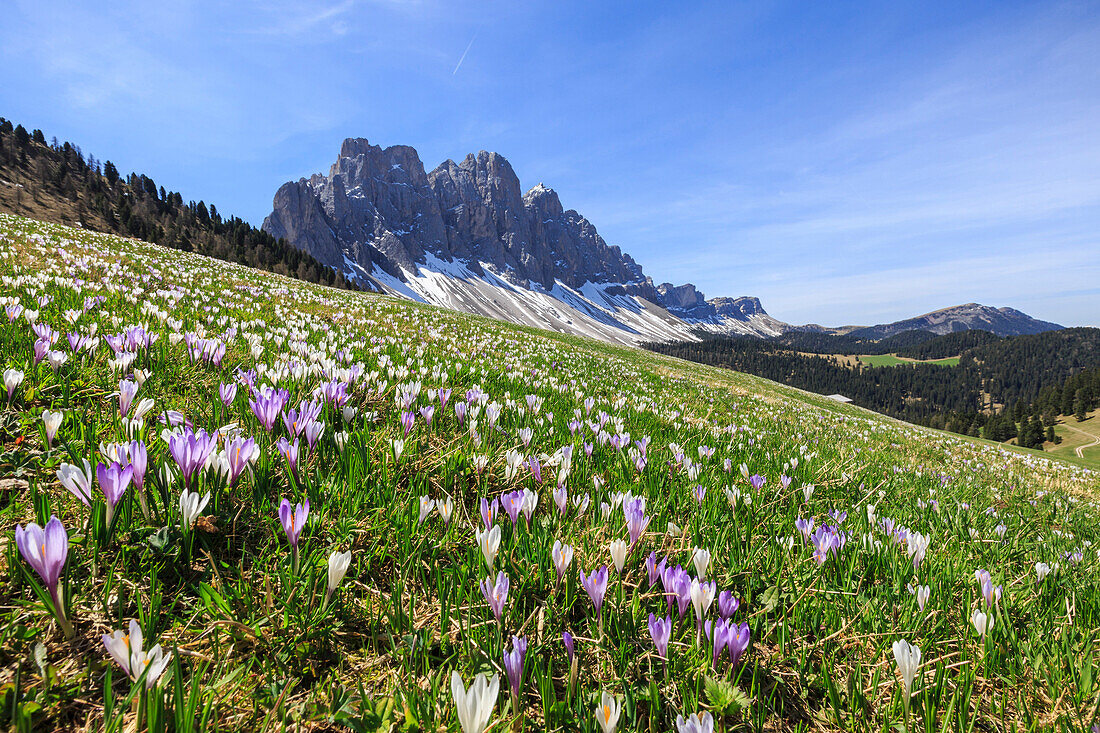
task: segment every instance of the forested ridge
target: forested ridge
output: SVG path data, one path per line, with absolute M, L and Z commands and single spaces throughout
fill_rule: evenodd
M 111 161 L 101 161 L 70 142 L 59 143 L 55 137 L 49 142 L 40 130 L 31 131 L 0 117 L 0 211 L 99 231 L 134 237 L 173 248 L 198 253 L 311 282 L 340 287 L 351 287 L 343 275 L 287 243 L 235 216 L 223 217 L 216 207 L 200 200 L 184 202 L 180 194 L 158 185 L 146 175 L 133 173 L 123 177 Z
M 878 342 L 819 334 L 788 334 L 770 339 L 747 337 L 709 337 L 700 342 L 646 344 L 650 350 L 706 364 L 734 369 L 821 394 L 842 394 L 864 407 L 911 422 L 1002 441 L 1017 438 L 1021 445 L 1040 448 L 1045 438 L 1053 439 L 1052 427 L 1058 415 L 1083 415 L 1100 405 L 1100 328 L 1072 328 L 1025 336 L 1001 337 L 979 330 L 937 336 L 922 332 L 906 332 Z M 953 367 L 916 363 L 885 367 L 864 366 L 845 355 L 891 353 L 914 359 L 939 359 L 958 355 L 960 364 Z

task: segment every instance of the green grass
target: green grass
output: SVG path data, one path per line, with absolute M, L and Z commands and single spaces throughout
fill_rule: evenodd
M 1077 461 L 1100 470 L 1100 444 L 1094 444 L 1100 437 L 1100 409 L 1087 414 L 1088 419 L 1078 423 L 1073 416 L 1062 416 L 1055 428 L 1055 434 L 1063 440 L 1059 443 L 1044 443 L 1044 450 L 1053 455 Z M 1082 448 L 1080 457 L 1075 453 L 1078 447 Z
M 944 366 L 957 366 L 960 359 L 959 357 L 950 357 L 941 359 L 929 360 L 917 360 L 903 359 L 898 357 L 894 354 L 884 354 L 880 355 L 862 355 L 858 356 L 859 361 L 865 365 L 871 367 L 894 366 L 906 364 L 934 364 Z
M 706 710 L 723 730 L 908 730 L 1083 730 L 1095 721 L 1100 613 L 1096 474 L 1067 461 L 922 429 L 757 378 L 575 337 L 542 332 L 384 297 L 322 288 L 131 240 L 0 215 L 0 297 L 37 313 L 37 334 L 21 312 L 0 320 L 0 366 L 25 373 L 0 417 L 0 529 L 7 540 L 0 577 L 0 725 L 14 729 L 197 730 L 459 730 L 450 675 L 501 674 L 500 696 L 492 702 L 492 730 L 596 730 L 595 705 L 605 691 L 623 703 L 618 730 L 674 730 L 677 716 Z M 690 603 L 675 621 L 666 660 L 657 653 L 647 621 L 668 612 L 660 581 L 651 588 L 645 562 L 651 553 L 695 576 L 694 547 L 711 552 L 706 578 L 741 601 L 731 621 L 751 635 L 742 657 L 713 665 Z M 226 426 L 214 456 L 235 436 L 254 439 L 258 455 L 233 484 L 219 467 L 230 454 L 195 469 L 190 489 L 211 498 L 193 523 L 182 522 L 180 461 L 168 447 L 186 431 L 159 423 L 167 409 L 209 432 Z M 40 579 L 11 540 L 15 529 L 55 515 L 68 530 L 61 598 L 72 638 L 55 621 Z M 140 440 L 149 454 L 143 487 L 127 487 L 108 526 L 102 486 L 93 479 L 88 507 L 57 479 L 62 464 L 129 462 L 123 441 Z M 101 636 L 126 629 L 132 619 L 173 658 L 148 691 L 108 655 Z M 624 502 L 650 519 L 620 573 L 611 567 L 606 599 L 598 614 L 577 575 L 612 563 L 611 542 L 628 538 Z M 519 490 L 538 498 L 529 520 L 499 510 L 488 523 L 500 531 L 499 553 L 487 561 L 479 544 L 482 500 L 499 500 Z M 923 660 L 907 707 L 890 645 L 902 638 L 921 647 Z M 277 516 L 282 500 L 311 503 L 296 554 Z M 288 400 L 270 430 L 250 406 L 264 384 L 286 389 Z M 514 699 L 502 670 L 514 635 L 527 639 L 524 672 Z M 139 423 L 120 415 L 119 384 L 132 379 L 151 407 Z M 324 424 L 312 450 L 301 433 L 296 467 L 279 447 L 296 426 Z M 479 586 L 502 572 L 511 580 L 499 620 Z M 35 341 L 55 332 L 64 364 L 35 363 Z M 350 550 L 348 575 L 328 597 L 328 558 Z M 575 549 L 573 562 L 560 580 L 551 553 L 556 540 Z M 66 416 L 51 447 L 44 440 L 43 410 Z M 988 606 L 974 572 L 982 568 L 1003 593 Z M 117 339 L 137 323 L 156 339 L 137 347 Z M 454 502 L 448 523 L 436 510 L 421 517 L 421 499 Z M 997 621 L 983 638 L 970 623 L 974 610 L 989 611 Z M 317 418 L 285 424 L 282 417 L 313 402 Z M 93 351 L 70 349 L 69 333 L 99 339 Z M 929 585 L 929 601 L 921 610 L 908 586 Z M 565 631 L 576 639 L 575 674 L 561 639 Z M 924 559 L 915 563 L 916 532 L 931 539 Z M 795 522 L 812 520 L 814 533 L 805 540 Z M 559 482 L 567 495 L 564 513 L 554 503 Z M 237 385 L 236 395 L 222 402 L 219 386 Z M 1058 566 L 1040 583 L 1035 565 Z M 716 604 L 700 615 L 718 623 Z

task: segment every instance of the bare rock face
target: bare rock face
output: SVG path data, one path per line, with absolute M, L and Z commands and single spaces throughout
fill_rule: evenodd
M 618 247 L 607 244 L 590 221 L 574 210 L 564 208 L 556 192 L 540 183 L 523 194 L 518 177 L 504 156 L 484 150 L 457 163 L 449 159 L 428 173 L 412 147 L 396 145 L 384 149 L 361 138 L 348 138 L 329 172 L 282 185 L 276 194 L 272 211 L 262 228 L 369 286 L 381 286 L 382 273 L 392 277 L 384 287 L 408 295 L 397 283 L 410 283 L 426 271 L 445 271 L 446 277 L 480 278 L 546 294 L 578 312 L 577 318 L 591 318 L 627 331 L 629 341 L 646 338 L 645 328 L 628 323 L 658 323 L 662 338 L 668 328 L 689 334 L 698 322 L 707 321 L 720 330 L 726 319 L 740 317 L 732 311 L 725 317 L 691 285 L 655 287 L 638 264 Z M 491 310 L 467 297 L 433 291 L 418 295 L 454 307 Z M 624 307 L 634 313 L 622 323 L 616 313 Z M 526 313 L 518 320 L 539 322 L 536 317 Z

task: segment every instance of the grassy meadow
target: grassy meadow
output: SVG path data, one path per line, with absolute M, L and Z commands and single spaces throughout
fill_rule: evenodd
M 907 359 L 898 357 L 894 354 L 880 354 L 876 355 L 860 355 L 856 358 L 865 366 L 873 367 L 896 366 L 906 364 L 932 364 L 944 366 L 957 366 L 959 362 L 959 357 L 948 357 L 940 359 L 926 360 Z
M 1097 717 L 1100 542 L 1096 519 L 1100 476 L 1078 465 L 915 427 L 750 376 L 368 294 L 328 289 L 137 241 L 0 215 L 0 355 L 7 403 L 0 420 L 0 725 L 15 730 L 311 730 L 854 731 L 1088 730 Z
M 1084 422 L 1077 422 L 1074 416 L 1062 416 L 1054 427 L 1055 434 L 1062 438 L 1062 442 L 1056 443 L 1048 442 L 1044 444 L 1044 450 L 1059 457 L 1083 459 L 1085 463 L 1100 470 L 1100 409 L 1087 413 Z

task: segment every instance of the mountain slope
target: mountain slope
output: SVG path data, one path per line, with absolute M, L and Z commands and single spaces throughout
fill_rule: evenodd
M 630 256 L 604 241 L 590 221 L 576 211 L 564 209 L 556 192 L 540 183 L 523 193 L 517 176 L 504 156 L 484 150 L 457 163 L 450 159 L 427 173 L 415 149 L 405 146 L 378 147 L 360 138 L 345 140 L 327 176 L 319 174 L 280 186 L 262 229 L 284 239 L 360 284 L 391 294 L 520 323 L 626 343 L 654 340 L 692 340 L 694 328 L 748 335 L 777 335 L 790 327 L 768 315 L 756 298 L 706 300 L 693 286 L 654 285 Z
M 70 142 L 48 144 L 40 129 L 28 134 L 25 128 L 0 117 L 0 211 L 91 229 L 132 236 L 170 247 L 196 252 L 313 282 L 343 287 L 347 284 L 337 270 L 322 265 L 303 249 L 293 247 L 235 216 L 222 216 L 212 203 L 209 207 L 202 201 L 185 203 L 181 194 L 158 186 L 150 177 L 134 173 L 123 177 L 110 161 L 98 161 Z
M 748 375 L 394 299 L 314 285 L 141 241 L 0 215 L 0 296 L 9 310 L 0 349 L 4 369 L 20 370 L 0 413 L 7 562 L 1 618 L 0 655 L 12 661 L 44 656 L 54 673 L 46 696 L 32 674 L 13 684 L 2 714 L 44 730 L 142 728 L 122 696 L 131 688 L 120 636 L 143 626 L 145 645 L 172 655 L 165 677 L 137 688 L 153 722 L 197 710 L 204 731 L 461 729 L 469 707 L 455 708 L 491 659 L 513 670 L 514 699 L 504 671 L 479 702 L 492 729 L 594 730 L 592 700 L 615 695 L 619 731 L 676 730 L 676 716 L 706 707 L 718 729 L 902 729 L 909 716 L 890 647 L 901 638 L 924 649 L 919 712 L 947 710 L 938 728 L 954 730 L 994 714 L 1008 726 L 1073 731 L 1091 719 L 1095 695 L 1061 695 L 1078 680 L 1100 676 L 1094 620 L 1100 615 L 1096 473 L 1036 454 L 924 430 Z M 55 516 L 48 554 L 24 539 L 47 512 Z M 57 622 L 47 596 L 30 581 L 52 576 L 65 603 Z M 974 632 L 973 611 L 998 614 L 987 638 Z M 670 646 L 658 652 L 646 620 L 658 617 Z M 716 633 L 739 636 L 734 656 L 713 649 Z M 680 620 L 656 582 L 666 582 L 685 613 Z M 112 487 L 123 496 L 110 524 L 104 520 Z M 852 691 L 860 697 L 824 694 L 819 680 Z M 925 609 L 905 586 L 926 583 Z M 715 706 L 708 689 L 746 706 Z M 87 460 L 102 480 L 75 479 Z M 973 660 L 997 675 L 995 684 L 979 679 Z M 42 426 L 57 416 L 52 450 Z

